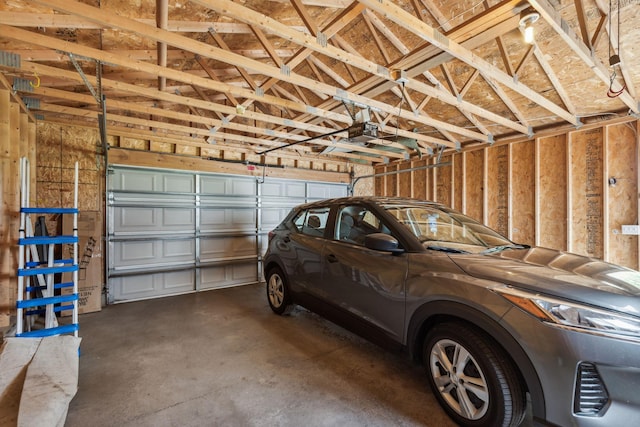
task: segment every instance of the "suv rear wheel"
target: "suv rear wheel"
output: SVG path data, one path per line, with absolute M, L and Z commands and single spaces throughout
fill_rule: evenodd
M 448 322 L 437 325 L 430 330 L 425 340 L 423 351 L 423 360 L 431 386 L 438 401 L 452 419 L 462 426 L 475 427 L 487 427 L 491 426 L 514 427 L 520 425 L 524 418 L 526 406 L 526 396 L 516 371 L 511 362 L 500 348 L 494 348 L 493 343 L 477 331 L 462 323 Z
M 267 273 L 266 284 L 267 298 L 272 311 L 280 315 L 285 315 L 290 313 L 293 308 L 289 294 L 289 290 L 283 273 L 278 267 L 274 267 Z

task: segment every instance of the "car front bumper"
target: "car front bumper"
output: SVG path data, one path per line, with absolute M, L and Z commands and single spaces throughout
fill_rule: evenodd
M 502 323 L 520 344 L 529 357 L 535 368 L 543 390 L 545 407 L 544 421 L 561 426 L 585 426 L 589 427 L 612 426 L 640 426 L 640 344 L 640 340 L 622 339 L 582 332 L 543 323 L 515 307 L 503 317 Z M 603 388 L 606 392 L 606 401 L 602 406 L 597 402 L 601 395 L 591 399 L 593 393 L 601 393 Z M 590 399 L 596 401 L 595 411 L 588 411 Z M 583 375 L 585 370 L 589 371 L 587 376 Z M 582 380 L 584 387 L 578 387 Z

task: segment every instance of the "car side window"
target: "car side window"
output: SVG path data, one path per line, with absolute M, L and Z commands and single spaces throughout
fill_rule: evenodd
M 364 245 L 366 235 L 374 233 L 380 233 L 391 234 L 389 229 L 383 223 L 374 213 L 364 206 L 356 205 L 347 205 L 340 208 L 337 216 L 334 239 L 360 245 Z
M 326 227 L 330 209 L 329 207 L 324 207 L 320 208 L 314 208 L 303 210 L 293 219 L 293 223 L 295 226 L 297 231 L 303 234 L 320 237 L 324 235 L 324 231 Z

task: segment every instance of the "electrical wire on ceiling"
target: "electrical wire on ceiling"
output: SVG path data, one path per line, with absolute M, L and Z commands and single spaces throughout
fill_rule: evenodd
M 612 69 L 610 76 L 610 82 L 607 94 L 608 98 L 615 98 L 621 95 L 626 90 L 626 83 L 623 78 L 623 84 L 619 90 L 614 90 L 613 85 L 617 78 L 616 68 L 620 66 L 621 59 L 620 58 L 620 39 L 621 35 L 620 30 L 620 1 L 617 0 L 617 53 L 612 54 L 611 49 L 612 48 L 611 43 L 608 43 L 609 47 L 609 62 Z M 609 0 L 609 38 L 612 34 L 612 0 Z

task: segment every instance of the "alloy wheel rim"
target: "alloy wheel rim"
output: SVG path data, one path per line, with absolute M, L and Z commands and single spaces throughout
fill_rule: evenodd
M 490 402 L 488 385 L 483 372 L 474 358 L 466 348 L 454 341 L 447 339 L 443 339 L 435 343 L 431 350 L 430 357 L 430 371 L 434 382 L 441 396 L 452 410 L 465 419 L 478 420 L 485 415 L 489 407 Z
M 279 275 L 275 274 L 270 277 L 269 284 L 269 297 L 271 304 L 275 307 L 279 307 L 282 305 L 284 298 L 284 289 L 283 285 L 282 280 Z

